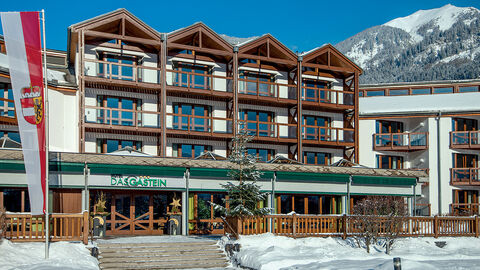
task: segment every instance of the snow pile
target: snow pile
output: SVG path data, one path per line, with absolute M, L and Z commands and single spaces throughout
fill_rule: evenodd
M 369 254 L 362 248 L 358 248 L 353 239 L 327 238 L 308 238 L 296 239 L 268 234 L 252 236 L 242 236 L 238 241 L 241 245 L 241 250 L 235 256 L 242 266 L 265 270 L 270 269 L 379 269 L 393 269 L 393 257 L 401 257 L 403 269 L 480 269 L 480 239 L 474 238 L 404 238 L 397 241 L 390 255 L 385 254 L 385 248 L 376 245 Z M 447 245 L 443 248 L 436 247 L 434 241 L 446 241 Z
M 423 37 L 417 34 L 417 30 L 422 26 L 433 21 L 437 27 L 438 25 L 440 32 L 449 29 L 458 19 L 460 15 L 478 11 L 477 9 L 470 7 L 466 8 L 458 7 L 448 4 L 444 6 L 439 8 L 427 10 L 420 10 L 408 16 L 404 17 L 397 18 L 386 23 L 383 25 L 399 28 L 409 33 L 416 42 L 422 41 Z
M 98 263 L 97 259 L 91 256 L 88 249 L 81 243 L 60 242 L 52 243 L 51 242 L 49 252 L 50 258 L 47 260 L 44 259 L 44 253 L 45 247 L 43 242 L 13 243 L 7 240 L 3 240 L 0 244 L 0 270 L 7 269 L 33 269 L 37 270 L 58 269 L 66 270 L 81 269 L 98 269 Z

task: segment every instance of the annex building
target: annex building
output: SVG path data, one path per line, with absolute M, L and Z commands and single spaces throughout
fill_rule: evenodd
M 50 211 L 60 213 L 96 212 L 95 203 L 102 193 L 106 198 L 107 234 L 165 234 L 165 224 L 170 215 L 181 215 L 183 233 L 223 233 L 223 223 L 209 202 L 221 203 L 226 194 L 221 185 L 228 181 L 228 171 L 233 167 L 226 159 L 232 148 L 231 139 L 242 128 L 255 138 L 248 146 L 248 153 L 257 157 L 263 175 L 259 185 L 271 195 L 263 204 L 271 207 L 275 213 L 328 214 L 349 213 L 356 200 L 368 195 L 385 195 L 405 198 L 413 215 L 418 212 L 416 202 L 430 201 L 427 184 L 436 180 L 428 166 L 382 166 L 375 165 L 375 153 L 370 143 L 372 130 L 363 128 L 362 123 L 376 122 L 363 109 L 363 102 L 371 100 L 368 94 L 357 82 L 362 70 L 328 43 L 303 54 L 295 54 L 270 34 L 242 40 L 218 34 L 201 22 L 169 33 L 157 32 L 123 8 L 73 25 L 68 28 L 67 51 L 47 51 L 48 74 L 50 163 L 49 185 L 51 190 Z M 22 155 L 4 46 L 0 40 L 0 136 L 0 205 L 13 212 L 28 212 L 28 197 Z

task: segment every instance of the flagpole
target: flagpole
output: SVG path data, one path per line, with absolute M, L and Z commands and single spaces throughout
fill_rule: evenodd
M 46 159 L 45 177 L 45 259 L 49 259 L 49 212 L 48 214 L 49 206 L 49 180 L 49 138 L 48 107 L 48 83 L 47 72 L 46 43 L 45 20 L 45 12 L 43 8 L 41 11 L 42 15 L 43 49 L 43 53 L 44 87 L 44 92 L 45 104 L 44 110 L 45 132 L 45 149 Z

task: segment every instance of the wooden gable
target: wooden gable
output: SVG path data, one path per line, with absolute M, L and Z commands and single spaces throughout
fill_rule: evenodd
M 303 62 L 304 66 L 330 70 L 337 72 L 348 73 L 354 73 L 356 70 L 360 74 L 362 73 L 362 69 L 344 55 L 333 46 L 330 44 L 328 44 L 310 52 L 303 57 Z
M 268 34 L 261 37 L 246 43 L 239 47 L 239 58 L 249 58 L 266 61 L 274 63 L 288 64 L 292 64 L 296 65 L 297 61 L 297 55 L 275 38 L 269 34 Z
M 233 52 L 233 47 L 226 41 L 210 28 L 202 23 L 196 23 L 190 26 L 173 32 L 168 35 L 168 47 L 181 47 L 188 46 L 199 51 L 203 51 L 215 53 L 216 51 L 220 52 L 221 51 L 226 52 L 230 54 Z

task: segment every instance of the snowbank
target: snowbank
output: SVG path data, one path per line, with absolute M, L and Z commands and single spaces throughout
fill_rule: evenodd
M 49 251 L 50 257 L 47 261 L 44 258 L 44 242 L 13 243 L 7 240 L 3 240 L 0 244 L 0 270 L 7 269 L 33 269 L 37 270 L 58 269 L 66 270 L 83 269 L 87 270 L 90 269 L 98 270 L 98 261 L 90 255 L 89 251 L 83 244 L 79 243 L 61 242 L 51 243 Z
M 308 238 L 296 239 L 268 234 L 253 236 L 242 236 L 237 242 L 241 244 L 241 250 L 235 255 L 237 260 L 244 266 L 262 270 L 271 269 L 382 269 L 393 270 L 393 257 L 401 257 L 403 269 L 480 269 L 480 239 L 474 238 L 402 238 L 397 241 L 390 255 L 385 254 L 385 249 L 378 246 L 372 248 L 371 254 L 366 253 L 365 249 L 357 247 L 353 239 L 327 238 Z M 447 245 L 443 248 L 436 247 L 435 241 L 446 241 Z

